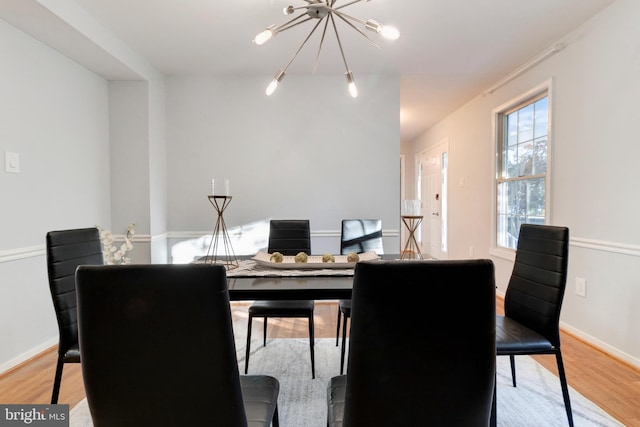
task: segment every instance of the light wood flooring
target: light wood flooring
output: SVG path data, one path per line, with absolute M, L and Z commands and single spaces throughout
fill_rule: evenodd
M 563 355 L 569 385 L 628 427 L 640 427 L 640 370 L 621 362 L 575 337 L 563 332 L 562 337 Z M 0 376 L 0 404 L 20 403 L 46 404 L 50 402 L 50 398 L 57 354 L 55 347 Z M 85 397 L 83 382 L 79 364 L 67 364 L 64 369 L 59 403 L 67 403 L 72 407 Z M 335 338 L 337 313 L 337 303 L 317 301 L 315 315 L 315 334 L 317 338 Z M 269 322 L 268 337 L 308 337 L 308 332 L 306 319 L 274 319 Z M 246 323 L 248 302 L 232 302 L 232 310 L 234 321 Z M 535 359 L 551 371 L 557 374 L 554 356 L 540 356 Z M 497 299 L 497 312 L 502 313 L 502 299 Z

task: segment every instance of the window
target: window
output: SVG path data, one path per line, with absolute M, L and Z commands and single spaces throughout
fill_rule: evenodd
M 547 202 L 549 134 L 550 122 L 548 89 L 544 90 L 498 112 L 496 117 L 497 131 L 496 193 L 497 197 L 496 212 L 496 243 L 498 247 L 516 249 L 520 225 L 524 223 L 535 224 L 544 224 L 547 214 Z

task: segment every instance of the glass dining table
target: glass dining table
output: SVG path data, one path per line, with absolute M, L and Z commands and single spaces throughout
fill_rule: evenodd
M 353 282 L 353 275 L 347 276 L 337 276 L 328 276 L 302 277 L 298 276 L 276 277 L 227 277 L 230 300 L 234 301 L 249 300 L 327 300 L 350 299 Z

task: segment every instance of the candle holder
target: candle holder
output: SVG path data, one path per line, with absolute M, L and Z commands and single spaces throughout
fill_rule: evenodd
M 240 265 L 233 250 L 231 242 L 223 216 L 224 211 L 230 203 L 232 196 L 228 195 L 208 195 L 209 201 L 217 212 L 217 220 L 212 234 L 212 238 L 207 253 L 206 259 L 207 263 L 216 264 L 223 264 L 227 270 L 236 268 Z M 223 252 L 219 258 L 219 242 L 222 241 Z
M 403 200 L 401 215 L 402 220 L 409 233 L 407 240 L 401 255 L 401 259 L 423 259 L 420 248 L 416 238 L 415 234 L 423 219 L 420 210 L 420 200 Z
M 415 236 L 415 232 L 420 225 L 423 219 L 423 216 L 417 215 L 402 215 L 401 217 L 403 222 L 409 231 L 409 235 L 406 242 L 405 246 L 401 254 L 401 259 L 423 259 L 420 248 Z

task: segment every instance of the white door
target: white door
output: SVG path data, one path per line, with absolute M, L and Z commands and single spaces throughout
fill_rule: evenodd
M 419 157 L 421 184 L 421 201 L 423 220 L 421 226 L 421 250 L 424 256 L 428 256 L 438 259 L 448 259 L 447 236 L 447 178 L 448 156 L 448 141 L 444 141 L 437 146 L 420 153 Z
M 406 189 L 405 177 L 406 167 L 406 160 L 405 155 L 401 155 L 400 158 L 400 203 L 405 199 Z M 399 254 L 402 250 L 407 237 L 405 228 L 400 220 L 399 228 L 400 226 L 399 241 Z M 399 213 L 402 214 L 402 207 L 401 204 L 398 208 Z

